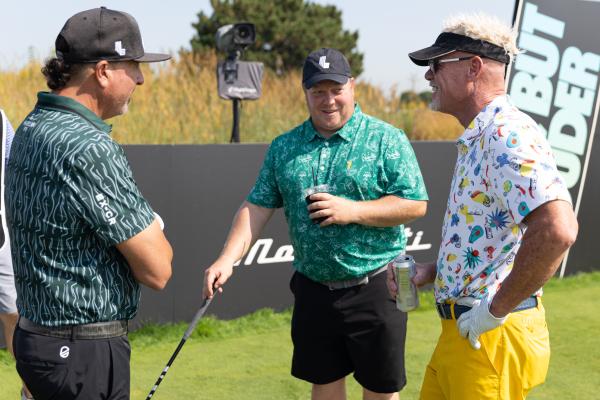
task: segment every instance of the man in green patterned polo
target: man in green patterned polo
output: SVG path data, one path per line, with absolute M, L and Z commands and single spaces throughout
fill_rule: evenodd
M 405 249 L 406 241 L 403 224 L 425 215 L 427 196 L 420 170 L 411 145 L 402 131 L 384 122 L 363 113 L 354 100 L 354 80 L 347 60 L 338 50 L 324 48 L 309 54 L 303 67 L 303 86 L 310 118 L 300 125 L 275 139 L 270 146 L 255 185 L 238 211 L 221 255 L 205 272 L 204 293 L 212 297 L 215 288 L 219 291 L 233 272 L 233 265 L 259 236 L 262 229 L 277 208 L 284 208 L 294 252 L 294 273 L 290 286 L 295 298 L 292 326 L 293 353 L 292 372 L 294 376 L 312 383 L 312 399 L 345 399 L 345 377 L 351 373 L 362 386 L 364 400 L 398 399 L 397 393 L 406 383 L 404 364 L 404 345 L 406 329 L 406 314 L 396 309 L 395 302 L 387 296 L 384 269 L 391 260 Z
M 17 370 L 36 399 L 129 399 L 130 374 L 129 367 L 130 348 L 127 337 L 127 323 L 137 312 L 140 293 L 139 283 L 158 290 L 164 287 L 171 275 L 172 250 L 153 211 L 136 186 L 123 150 L 110 136 L 111 128 L 104 120 L 123 114 L 136 87 L 144 82 L 139 63 L 167 60 L 169 55 L 145 53 L 137 23 L 130 15 L 102 7 L 78 13 L 68 20 L 56 40 L 56 57 L 48 60 L 43 70 L 51 92 L 39 92 L 36 106 L 18 129 L 13 142 L 6 176 L 6 204 L 12 247 L 19 320 L 14 336 L 14 348 Z

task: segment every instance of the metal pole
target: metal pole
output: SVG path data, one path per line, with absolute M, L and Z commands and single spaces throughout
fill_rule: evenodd
M 239 143 L 240 141 L 239 126 L 239 121 L 240 117 L 239 112 L 239 104 L 240 100 L 238 99 L 234 99 L 232 100 L 233 108 L 233 123 L 232 132 L 231 136 L 230 143 Z

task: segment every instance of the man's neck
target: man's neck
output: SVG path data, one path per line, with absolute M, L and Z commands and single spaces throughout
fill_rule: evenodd
M 490 103 L 497 97 L 506 94 L 505 88 L 496 88 L 498 89 L 487 91 L 484 93 L 479 94 L 475 94 L 468 103 L 464 109 L 464 111 L 461 115 L 457 116 L 458 119 L 461 124 L 466 129 L 477 115 L 481 112 L 482 109 Z
M 59 90 L 53 91 L 53 93 L 61 96 L 68 97 L 76 101 L 86 107 L 100 118 L 103 119 L 102 116 L 101 108 L 97 99 L 97 97 L 90 93 L 82 91 L 80 87 L 70 86 L 71 87 L 66 87 Z

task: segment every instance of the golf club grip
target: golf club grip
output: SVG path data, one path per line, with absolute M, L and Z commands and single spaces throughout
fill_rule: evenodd
M 213 297 L 209 298 L 205 298 L 203 303 L 199 310 L 197 312 L 192 320 L 183 336 L 183 340 L 187 340 L 194 330 L 199 321 L 202 317 L 213 299 Z

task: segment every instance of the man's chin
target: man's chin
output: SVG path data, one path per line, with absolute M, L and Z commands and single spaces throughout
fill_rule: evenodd
M 331 131 L 336 131 L 340 129 L 343 124 L 342 124 L 338 121 L 324 120 L 326 121 L 320 120 L 322 121 L 317 121 L 317 124 L 320 128 L 325 129 Z

